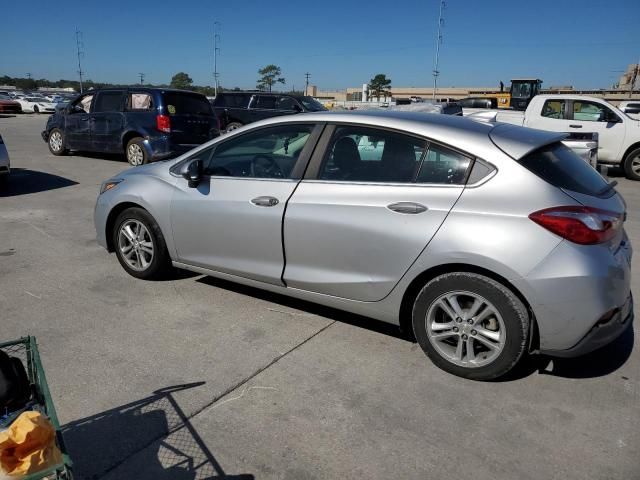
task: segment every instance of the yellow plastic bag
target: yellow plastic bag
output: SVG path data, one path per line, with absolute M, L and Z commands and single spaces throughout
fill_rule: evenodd
M 7 430 L 0 432 L 0 471 L 14 477 L 19 477 L 41 471 L 54 466 L 62 462 L 62 455 L 55 442 L 55 429 L 47 417 L 37 411 L 26 411 L 21 414 L 10 426 Z

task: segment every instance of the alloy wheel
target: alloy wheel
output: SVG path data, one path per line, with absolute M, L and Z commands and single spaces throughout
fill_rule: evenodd
M 138 271 L 143 271 L 147 269 L 152 262 L 154 257 L 154 249 L 153 240 L 146 226 L 138 220 L 131 219 L 124 221 L 120 228 L 118 236 L 118 247 L 123 258 L 132 269 Z
M 504 348 L 506 339 L 506 329 L 505 324 L 497 308 L 490 302 L 481 296 L 469 291 L 454 291 L 442 295 L 435 300 L 428 309 L 425 320 L 429 341 L 439 354 L 453 364 L 469 368 L 477 368 L 491 363 L 498 357 Z
M 141 146 L 135 143 L 131 143 L 127 149 L 127 158 L 130 164 L 135 166 L 142 165 L 144 158 L 144 153 Z
M 51 134 L 51 135 L 49 139 L 49 143 L 52 149 L 56 152 L 62 151 L 61 150 L 63 145 L 63 141 L 61 133 L 57 131 L 56 131 Z
M 639 154 L 632 158 L 631 163 L 631 169 L 633 173 L 639 176 L 640 176 L 640 154 Z

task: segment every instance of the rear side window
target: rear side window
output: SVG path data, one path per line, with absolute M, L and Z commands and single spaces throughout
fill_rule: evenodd
M 105 92 L 98 92 L 93 111 L 96 112 L 109 112 L 120 111 L 122 108 L 122 100 L 124 92 L 120 91 L 109 91 Z
M 519 163 L 530 171 L 549 183 L 557 187 L 586 195 L 597 196 L 607 187 L 607 183 L 601 175 L 569 148 L 559 142 L 544 147 L 533 152 L 520 159 Z M 615 191 L 611 189 L 608 195 Z
M 178 92 L 165 92 L 163 96 L 166 109 L 169 115 L 205 115 L 209 116 L 213 115 L 211 104 L 204 96 Z
M 135 111 L 143 111 L 152 110 L 154 106 L 151 95 L 147 93 L 130 93 L 128 101 L 128 109 Z
M 548 100 L 544 103 L 541 115 L 543 117 L 557 119 L 564 119 L 565 113 L 565 101 L 557 100 Z
M 417 179 L 417 183 L 454 184 L 464 184 L 467 171 L 471 162 L 470 158 L 454 151 L 438 145 L 431 144 L 419 172 Z

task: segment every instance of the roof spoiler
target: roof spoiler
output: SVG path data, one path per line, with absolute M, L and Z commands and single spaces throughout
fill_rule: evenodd
M 489 132 L 490 138 L 497 147 L 513 159 L 518 160 L 533 151 L 545 146 L 562 140 L 566 138 L 569 134 L 557 132 L 552 132 L 522 127 L 509 124 L 499 124 Z

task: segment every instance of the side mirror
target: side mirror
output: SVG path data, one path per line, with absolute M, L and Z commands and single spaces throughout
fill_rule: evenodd
M 79 105 L 76 104 L 76 105 L 71 106 L 69 110 L 70 113 L 86 113 L 84 109 Z
M 190 162 L 183 167 L 181 174 L 188 182 L 188 186 L 191 188 L 196 188 L 202 180 L 203 172 L 203 163 L 201 159 L 197 159 Z

